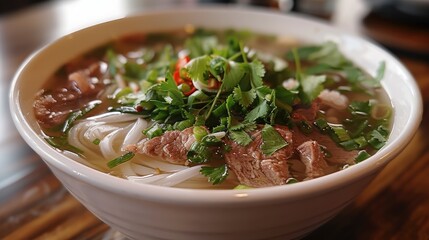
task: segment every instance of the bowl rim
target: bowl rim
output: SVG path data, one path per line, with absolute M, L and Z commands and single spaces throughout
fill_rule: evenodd
M 20 134 L 31 148 L 47 163 L 64 173 L 103 190 L 136 198 L 160 202 L 171 202 L 173 198 L 175 204 L 189 204 L 198 205 L 212 203 L 232 204 L 236 206 L 244 206 L 248 204 L 262 203 L 262 199 L 265 204 L 289 201 L 305 196 L 319 195 L 324 192 L 334 191 L 345 186 L 355 180 L 363 178 L 369 174 L 374 174 L 379 167 L 385 164 L 406 146 L 414 135 L 421 121 L 423 108 L 421 95 L 416 82 L 410 73 L 397 58 L 378 45 L 363 37 L 348 32 L 325 23 L 317 22 L 307 17 L 303 18 L 301 14 L 283 14 L 269 10 L 250 7 L 238 8 L 223 6 L 195 6 L 191 8 L 161 9 L 145 11 L 87 27 L 66 35 L 46 45 L 32 54 L 23 62 L 14 76 L 9 90 L 9 106 L 13 121 Z M 179 11 L 226 11 L 249 12 L 267 14 L 280 14 L 286 18 L 297 18 L 301 21 L 306 21 L 313 25 L 319 26 L 324 29 L 329 29 L 337 34 L 353 37 L 357 38 L 374 48 L 388 55 L 391 62 L 399 68 L 406 79 L 414 96 L 411 113 L 407 121 L 409 125 L 404 128 L 397 138 L 384 147 L 369 159 L 347 169 L 324 176 L 314 180 L 305 181 L 298 184 L 284 185 L 254 189 L 236 190 L 232 189 L 224 190 L 187 189 L 157 186 L 132 182 L 97 171 L 63 155 L 43 141 L 37 133 L 32 130 L 20 108 L 19 101 L 20 96 L 17 87 L 22 73 L 30 62 L 52 44 L 59 42 L 81 31 L 88 31 L 101 25 L 107 24 L 129 18 L 138 18 L 146 15 L 173 14 Z

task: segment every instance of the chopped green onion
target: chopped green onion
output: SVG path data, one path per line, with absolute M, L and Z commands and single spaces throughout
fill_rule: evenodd
M 133 152 L 128 152 L 123 155 L 112 160 L 107 163 L 107 165 L 109 168 L 113 168 L 132 159 L 135 155 L 135 153 Z
M 350 140 L 349 140 L 339 143 L 345 150 L 349 151 L 354 150 L 358 148 L 358 144 L 352 139 Z
M 335 136 L 339 141 L 340 142 L 342 142 L 350 140 L 350 137 L 346 129 L 341 125 L 335 125 L 331 124 L 330 126 Z
M 234 188 L 235 190 L 246 189 L 251 189 L 253 188 L 246 185 L 240 184 L 238 185 Z
M 374 130 L 369 134 L 370 138 L 368 141 L 368 142 L 373 148 L 378 150 L 379 149 L 383 147 L 385 145 L 386 139 L 379 131 L 375 130 Z
M 193 129 L 193 134 L 197 142 L 201 142 L 201 141 L 207 134 L 207 130 L 203 127 L 199 126 L 195 126 Z
M 330 129 L 330 127 L 328 123 L 325 119 L 320 118 L 315 120 L 314 125 L 323 133 L 327 133 Z
M 366 159 L 370 157 L 371 155 L 369 154 L 364 150 L 361 151 L 360 150 L 357 156 L 356 155 L 355 162 L 357 163 L 361 162 Z
M 93 140 L 92 143 L 96 145 L 99 145 L 101 141 L 99 138 L 97 138 Z
M 301 121 L 297 123 L 298 128 L 302 131 L 301 132 L 305 134 L 306 135 L 310 134 L 312 131 L 313 130 L 311 125 L 306 121 Z
M 75 121 L 81 118 L 92 110 L 102 102 L 98 100 L 99 101 L 94 101 L 90 103 L 85 107 L 70 114 L 67 119 L 64 123 L 61 130 L 64 133 L 66 133 L 72 126 Z
M 300 182 L 296 179 L 292 177 L 290 179 L 289 177 L 286 181 L 286 184 L 292 184 Z
M 150 139 L 155 138 L 153 137 L 161 136 L 163 134 L 163 130 L 161 126 L 158 124 L 153 124 L 152 126 L 145 130 L 143 130 L 143 134 L 144 134 Z

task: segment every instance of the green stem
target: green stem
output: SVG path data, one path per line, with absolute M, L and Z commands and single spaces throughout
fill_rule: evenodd
M 296 80 L 300 82 L 301 80 L 301 65 L 298 53 L 296 48 L 293 48 L 292 51 L 295 63 L 295 68 L 296 68 L 295 72 L 295 76 Z
M 206 116 L 205 117 L 206 121 L 208 119 L 211 114 L 216 103 L 218 98 L 219 98 L 220 94 L 222 91 L 223 83 L 219 88 L 217 93 L 214 99 L 213 98 L 213 102 Z

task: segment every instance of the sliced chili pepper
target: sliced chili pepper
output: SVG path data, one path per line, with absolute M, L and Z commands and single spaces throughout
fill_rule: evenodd
M 173 78 L 176 83 L 177 87 L 178 86 L 181 84 L 186 84 L 189 86 L 190 90 L 186 92 L 184 92 L 184 95 L 187 96 L 191 95 L 192 93 L 196 91 L 196 89 L 193 84 L 191 79 L 183 78 L 180 75 L 180 70 L 190 61 L 190 57 L 189 56 L 186 56 L 179 58 L 176 64 L 176 69 L 174 73 L 173 74 Z
M 180 70 L 183 67 L 190 61 L 190 57 L 189 56 L 185 56 L 180 58 L 179 58 L 176 64 L 176 71 Z

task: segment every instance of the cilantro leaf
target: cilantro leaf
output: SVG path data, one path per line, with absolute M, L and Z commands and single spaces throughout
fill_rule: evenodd
M 194 81 L 198 81 L 204 83 L 206 83 L 206 74 L 208 70 L 209 64 L 209 63 L 211 59 L 209 56 L 205 55 L 193 59 L 185 65 L 185 67 L 188 71 L 189 77 Z
M 245 122 L 253 122 L 258 119 L 261 118 L 265 118 L 267 115 L 269 111 L 269 105 L 267 101 L 265 100 L 262 101 L 262 102 L 249 112 L 247 114 L 245 117 Z
M 240 145 L 245 146 L 252 142 L 252 138 L 243 130 L 240 130 L 236 131 L 230 131 L 229 133 L 229 137 L 235 142 Z
M 243 130 L 247 132 L 255 130 L 257 127 L 257 126 L 254 122 L 242 123 L 244 122 L 240 123 L 236 125 L 230 127 L 230 130 L 233 131 Z
M 213 185 L 218 184 L 224 181 L 228 175 L 228 168 L 225 164 L 218 167 L 209 167 L 205 166 L 201 167 L 200 173 L 205 176 L 208 177 L 208 181 L 212 183 Z
M 301 95 L 301 100 L 306 104 L 311 103 L 314 99 L 318 98 L 317 97 L 324 88 L 323 85 L 326 79 L 325 75 L 314 76 L 316 75 L 310 75 L 308 76 L 304 76 L 301 80 L 301 86 L 302 90 Z
M 182 105 L 184 104 L 183 97 L 183 93 L 180 91 L 175 83 L 171 74 L 168 70 L 166 76 L 166 81 L 163 82 L 158 85 L 158 92 L 163 98 L 166 103 L 173 105 Z
M 339 67 L 343 65 L 348 63 L 348 61 L 340 51 L 336 43 L 331 41 L 327 41 L 329 42 L 324 43 L 318 51 L 313 52 L 308 56 L 308 60 L 313 61 L 315 61 L 319 63 L 324 63 L 334 67 Z
M 289 112 L 291 112 L 293 103 L 298 94 L 298 91 L 291 91 L 284 88 L 284 87 L 279 86 L 275 88 L 275 92 L 276 96 L 275 102 L 277 106 Z
M 222 88 L 223 90 L 228 92 L 232 90 L 235 86 L 236 87 L 243 77 L 245 73 L 245 72 L 241 64 L 237 63 L 233 61 L 228 61 L 227 66 L 223 81 Z
M 217 47 L 218 43 L 217 37 L 213 36 L 196 36 L 186 40 L 185 45 L 186 49 L 188 49 L 190 53 L 190 58 L 194 58 L 205 55 L 206 54 L 211 54 L 213 50 Z
M 265 74 L 265 69 L 263 64 L 258 60 L 255 60 L 248 64 L 250 72 L 250 80 L 253 87 L 255 88 L 259 87 L 263 85 L 262 78 Z
M 233 96 L 236 101 L 243 107 L 246 108 L 250 106 L 254 101 L 255 100 L 257 95 L 255 89 L 253 89 L 253 88 L 248 91 L 243 91 L 242 92 L 240 87 L 235 87 L 233 92 Z
M 261 148 L 262 152 L 266 155 L 271 155 L 278 150 L 288 145 L 289 143 L 284 140 L 282 136 L 278 133 L 276 129 L 270 125 L 266 124 L 262 130 L 261 135 L 262 133 L 262 138 L 263 142 L 261 146 Z

